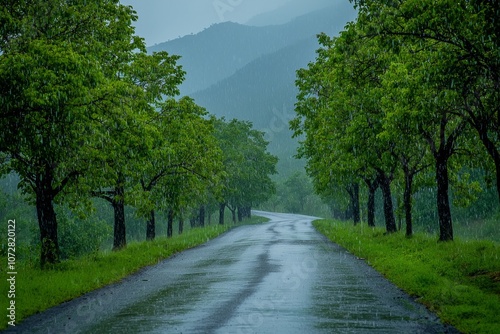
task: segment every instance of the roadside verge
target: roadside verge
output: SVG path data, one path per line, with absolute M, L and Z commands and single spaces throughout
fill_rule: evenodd
M 330 239 L 366 262 L 392 282 L 425 305 L 445 322 L 465 333 L 500 333 L 500 261 L 500 245 L 487 241 L 457 241 L 438 244 L 436 237 L 417 233 L 413 238 L 407 238 L 401 233 L 386 235 L 384 230 L 361 225 L 355 226 L 349 223 L 326 220 L 318 220 L 313 223 L 316 229 Z

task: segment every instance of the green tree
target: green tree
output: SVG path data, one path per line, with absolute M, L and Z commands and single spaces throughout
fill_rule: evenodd
M 380 35 L 388 41 L 401 40 L 412 43 L 427 43 L 437 45 L 432 51 L 437 56 L 446 55 L 445 60 L 438 63 L 442 71 L 441 79 L 447 81 L 447 90 L 454 90 L 460 100 L 460 108 L 453 111 L 458 114 L 476 131 L 480 140 L 494 163 L 497 180 L 496 185 L 500 200 L 500 89 L 500 24 L 498 18 L 500 11 L 500 1 L 496 0 L 491 1 L 475 0 L 471 1 L 427 0 L 383 1 L 358 0 L 353 1 L 358 7 L 362 24 L 367 27 L 369 35 Z
M 319 183 L 329 184 L 334 174 L 341 181 L 346 179 L 363 180 L 370 189 L 368 202 L 369 224 L 373 226 L 374 208 L 374 193 L 379 185 L 384 196 L 384 213 L 388 232 L 396 231 L 392 200 L 391 187 L 397 165 L 393 155 L 394 143 L 377 137 L 382 130 L 383 113 L 380 108 L 380 77 L 389 62 L 389 56 L 380 56 L 378 46 L 374 41 L 362 39 L 357 26 L 351 23 L 338 38 L 331 39 L 325 35 L 320 35 L 319 40 L 323 48 L 319 50 L 316 62 L 309 65 L 309 69 L 299 71 L 297 83 L 300 91 L 298 98 L 299 102 L 296 109 L 298 116 L 291 124 L 296 135 L 306 132 L 306 139 L 298 154 L 308 158 L 308 165 L 311 176 L 319 178 Z M 355 212 L 360 210 L 356 204 L 359 193 L 359 183 L 350 181 L 347 188 Z M 359 213 L 353 217 L 355 222 L 359 221 Z
M 176 63 L 178 57 L 169 55 L 165 52 L 155 53 L 148 55 L 143 52 L 136 52 L 129 63 L 115 69 L 112 85 L 119 93 L 119 100 L 102 103 L 100 107 L 108 112 L 99 116 L 99 123 L 94 132 L 95 136 L 88 147 L 86 159 L 92 162 L 94 168 L 85 177 L 85 186 L 93 196 L 103 199 L 110 203 L 114 212 L 114 238 L 113 249 L 118 250 L 126 246 L 125 204 L 137 207 L 147 201 L 145 192 L 141 191 L 140 176 L 147 163 L 153 159 L 155 138 L 160 136 L 157 121 L 159 115 L 155 108 L 159 106 L 164 96 L 172 96 L 179 93 L 177 86 L 182 82 L 184 73 Z
M 304 205 L 307 197 L 313 193 L 312 185 L 309 180 L 307 176 L 300 172 L 296 172 L 287 179 L 284 184 L 287 197 L 285 203 L 285 210 L 295 213 L 304 213 L 305 209 Z
M 460 100 L 456 93 L 442 77 L 440 63 L 447 61 L 444 50 L 440 53 L 434 51 L 429 44 L 430 52 L 423 50 L 421 45 L 414 46 L 419 52 L 410 52 L 402 55 L 402 63 L 394 62 L 385 76 L 386 84 L 386 93 L 390 98 L 390 103 L 386 103 L 387 123 L 389 124 L 409 122 L 410 126 L 405 130 L 409 131 L 406 135 L 412 138 L 414 143 L 426 143 L 433 158 L 437 191 L 437 205 L 440 227 L 440 241 L 453 240 L 453 229 L 450 203 L 449 199 L 450 177 L 449 164 L 452 157 L 456 154 L 467 124 L 462 118 L 456 115 L 455 110 L 460 109 Z
M 98 145 L 88 145 L 87 157 L 93 164 L 93 170 L 87 174 L 79 186 L 90 190 L 89 192 L 92 196 L 100 198 L 106 201 L 112 206 L 114 214 L 114 235 L 113 250 L 118 250 L 126 246 L 125 204 L 135 206 L 136 202 L 141 202 L 142 193 L 137 180 L 137 174 L 141 171 L 151 149 L 152 141 L 150 134 L 154 131 L 154 127 L 147 123 L 147 119 L 140 118 L 133 108 L 124 105 L 117 109 L 110 108 L 106 119 L 102 119 L 102 126 L 97 133 L 100 140 L 94 142 Z M 78 196 L 85 196 L 84 193 Z
M 232 213 L 232 220 L 236 223 L 236 210 L 239 208 L 248 213 L 250 212 L 252 207 L 266 201 L 275 193 L 275 185 L 269 176 L 276 173 L 276 166 L 278 159 L 267 151 L 268 142 L 264 141 L 264 133 L 253 129 L 250 122 L 234 120 L 227 123 L 222 119 L 216 122 L 216 134 L 223 156 L 223 161 L 225 176 L 222 181 L 223 188 L 219 205 L 219 223 L 224 224 L 224 213 L 226 206 Z
M 330 185 L 333 176 L 344 180 L 347 176 L 364 180 L 369 190 L 369 222 L 371 226 L 374 193 L 379 185 L 384 196 L 384 211 L 387 231 L 392 232 L 396 230 L 392 204 L 391 183 L 399 175 L 398 168 L 402 169 L 404 177 L 404 202 L 408 236 L 412 234 L 412 200 L 414 177 L 430 165 L 431 158 L 434 166 L 437 189 L 437 204 L 440 226 L 440 240 L 453 240 L 451 210 L 449 201 L 450 173 L 450 166 L 459 171 L 461 163 L 458 159 L 450 160 L 462 149 L 474 147 L 473 136 L 466 136 L 468 119 L 463 117 L 462 96 L 455 86 L 461 86 L 466 76 L 450 69 L 456 60 L 452 45 L 419 39 L 412 34 L 391 34 L 386 32 L 387 21 L 381 22 L 380 18 L 394 19 L 391 4 L 385 3 L 386 7 L 384 12 L 373 2 L 367 1 L 369 9 L 362 7 L 358 21 L 349 25 L 338 38 L 331 39 L 323 35 L 319 39 L 323 48 L 318 51 L 317 61 L 298 73 L 299 101 L 296 109 L 299 116 L 291 124 L 297 135 L 306 133 L 306 139 L 302 144 L 300 154 L 307 157 L 309 171 L 321 184 Z M 404 25 L 404 20 L 400 18 L 398 25 Z M 353 187 L 351 194 L 357 193 Z
M 192 202 L 203 202 L 209 189 L 216 189 L 222 168 L 222 156 L 214 132 L 214 120 L 205 118 L 207 112 L 196 104 L 189 97 L 183 97 L 178 101 L 171 99 L 164 102 L 156 121 L 157 126 L 161 132 L 150 151 L 150 158 L 144 162 L 141 174 L 142 189 L 150 195 L 151 205 L 146 211 L 148 216 L 147 231 L 147 239 L 152 240 L 155 236 L 155 208 L 168 210 L 168 237 L 172 236 L 173 230 L 172 223 L 175 215 L 180 216 L 183 210 L 190 206 Z
M 142 41 L 134 35 L 132 23 L 137 17 L 130 7 L 120 5 L 118 1 L 90 1 L 66 2 L 56 1 L 1 1 L 0 14 L 0 97 L 2 107 L 0 122 L 3 131 L 0 135 L 0 150 L 10 156 L 9 169 L 20 175 L 22 188 L 36 205 L 42 246 L 40 262 L 42 266 L 59 261 L 59 248 L 54 203 L 63 200 L 61 193 L 91 167 L 82 158 L 95 121 L 95 115 L 103 114 L 98 103 L 111 99 L 117 93 L 111 86 L 107 76 L 110 70 L 130 61 L 134 49 L 144 49 Z
M 300 143 L 297 158 L 307 158 L 306 170 L 312 179 L 316 192 L 324 198 L 339 198 L 339 189 L 345 189 L 350 197 L 350 211 L 348 216 L 354 219 L 355 224 L 360 221 L 359 200 L 359 179 L 354 167 L 347 161 L 352 161 L 354 157 L 352 151 L 337 148 L 346 136 L 345 127 L 337 127 L 333 124 L 344 124 L 350 121 L 350 116 L 346 113 L 331 113 L 330 98 L 334 92 L 339 100 L 345 101 L 348 97 L 346 92 L 336 86 L 330 71 L 337 61 L 334 57 L 338 55 L 328 53 L 333 46 L 334 41 L 322 34 L 321 39 L 322 48 L 318 50 L 318 56 L 315 63 L 311 63 L 307 69 L 298 70 L 296 84 L 299 89 L 296 107 L 297 117 L 290 122 L 290 127 L 294 132 L 294 137 L 306 137 Z M 340 55 L 338 61 L 341 62 Z

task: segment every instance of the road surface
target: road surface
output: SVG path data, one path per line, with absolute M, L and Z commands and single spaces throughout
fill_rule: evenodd
M 369 266 L 315 231 L 311 223 L 314 218 L 297 215 L 257 212 L 257 214 L 270 218 L 271 222 L 261 225 L 239 227 L 204 245 L 187 251 L 115 284 L 54 308 L 28 319 L 15 329 L 20 333 L 274 333 L 457 333 L 454 329 L 442 325 L 435 316 L 387 281 Z

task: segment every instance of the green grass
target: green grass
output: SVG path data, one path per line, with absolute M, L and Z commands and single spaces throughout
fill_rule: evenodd
M 412 238 L 407 238 L 401 233 L 385 235 L 383 229 L 372 229 L 366 226 L 323 220 L 315 222 L 314 226 L 331 240 L 347 249 L 358 257 L 362 258 L 391 281 L 436 313 L 444 322 L 453 325 L 463 333 L 500 333 L 500 245 L 491 241 L 467 241 L 455 240 L 454 242 L 442 243 L 437 242 L 437 237 L 418 233 Z
M 500 242 L 500 213 L 497 214 L 487 219 L 483 219 L 469 220 L 465 222 L 457 222 L 457 224 L 454 224 L 455 235 L 460 236 L 460 238 L 470 240 L 490 240 L 496 242 Z
M 177 235 L 170 239 L 166 238 L 158 238 L 152 242 L 130 243 L 124 250 L 117 252 L 106 252 L 94 254 L 78 259 L 64 261 L 49 270 L 42 270 L 25 263 L 17 263 L 16 290 L 16 323 L 29 316 L 80 296 L 86 293 L 112 283 L 119 281 L 125 277 L 138 271 L 142 268 L 152 265 L 177 253 L 204 243 L 214 238 L 236 226 L 261 223 L 268 220 L 261 217 L 254 217 L 239 224 L 214 225 L 203 228 L 190 229 L 181 235 Z M 2 271 L 0 290 L 1 297 L 0 308 L 5 313 L 8 306 L 6 274 Z M 1 315 L 0 329 L 6 329 L 7 323 L 6 313 Z M 6 259 L 2 259 L 0 263 L 2 268 L 6 268 Z

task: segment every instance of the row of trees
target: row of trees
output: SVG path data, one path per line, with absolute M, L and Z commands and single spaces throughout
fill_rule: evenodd
M 0 133 L 1 173 L 18 173 L 22 190 L 36 207 L 41 241 L 41 265 L 59 262 L 58 227 L 54 205 L 65 204 L 81 214 L 91 209 L 92 196 L 108 201 L 114 212 L 114 250 L 126 246 L 125 205 L 133 206 L 147 221 L 147 240 L 155 238 L 155 210 L 168 210 L 170 236 L 174 217 L 184 215 L 187 209 L 214 202 L 245 212 L 271 194 L 274 188 L 269 176 L 275 172 L 276 158 L 269 154 L 262 133 L 255 131 L 249 123 L 237 121 L 228 122 L 210 117 L 189 98 L 174 99 L 185 74 L 177 63 L 178 57 L 162 52 L 147 55 L 143 39 L 136 37 L 131 23 L 138 18 L 131 7 L 121 5 L 118 0 L 34 1 L 1 1 L 0 12 Z
M 314 215 L 320 217 L 325 217 L 332 214 L 330 206 L 323 202 L 321 197 L 316 194 L 310 177 L 306 175 L 305 169 L 294 173 L 285 178 L 277 178 L 276 183 L 276 193 L 265 203 L 259 206 L 259 209 L 266 211 L 279 212 L 286 212 L 298 214 Z M 280 173 L 281 177 L 284 174 Z
M 407 235 L 412 235 L 412 197 L 418 187 L 429 184 L 429 173 L 433 173 L 440 230 L 440 241 L 454 240 L 449 190 L 453 185 L 455 195 L 463 205 L 469 204 L 481 190 L 477 181 L 470 178 L 470 172 L 480 170 L 490 181 L 496 173 L 496 186 L 500 194 L 500 27 L 498 19 L 500 12 L 499 1 L 457 1 L 439 0 L 363 1 L 354 1 L 359 13 L 357 21 L 349 24 L 337 39 L 319 35 L 320 48 L 316 62 L 298 72 L 297 86 L 300 90 L 296 107 L 297 116 L 290 124 L 296 136 L 306 135 L 299 149 L 299 156 L 308 158 L 308 173 L 313 177 L 316 190 L 326 198 L 330 198 L 343 188 L 349 195 L 354 222 L 359 222 L 359 202 L 360 186 L 364 185 L 368 195 L 367 208 L 369 225 L 374 225 L 375 193 L 379 187 L 383 193 L 386 228 L 389 233 L 397 230 L 394 217 L 392 189 L 396 188 L 403 192 Z

